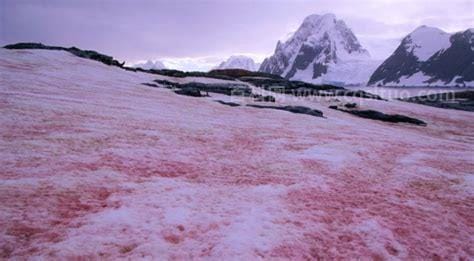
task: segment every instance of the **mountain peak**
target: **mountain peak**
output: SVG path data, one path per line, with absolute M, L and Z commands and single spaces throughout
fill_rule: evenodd
M 405 48 L 409 53 L 413 53 L 419 61 L 426 61 L 433 55 L 439 51 L 449 48 L 450 44 L 450 38 L 451 34 L 445 32 L 438 28 L 424 25 L 417 28 L 404 39 Z
M 436 27 L 433 27 L 425 25 L 422 25 L 418 27 L 409 35 L 418 34 L 431 34 L 429 33 L 438 34 L 447 34 L 447 33 L 440 29 Z
M 403 39 L 401 43 L 392 55 L 384 61 L 380 67 L 376 70 L 369 80 L 369 84 L 379 85 L 400 86 L 469 86 L 473 84 L 474 80 L 474 74 L 472 68 L 472 62 L 474 58 L 474 40 L 469 30 L 452 34 L 447 33 L 440 29 L 435 27 L 430 27 L 425 25 L 417 28 Z
M 269 73 L 277 74 L 290 79 L 307 80 L 313 81 L 321 77 L 328 72 L 329 67 L 336 64 L 354 60 L 366 60 L 370 58 L 368 51 L 363 48 L 352 31 L 342 20 L 338 20 L 334 14 L 329 13 L 324 15 L 313 14 L 306 17 L 301 25 L 295 33 L 286 41 L 277 43 L 277 46 L 274 55 L 264 61 L 260 69 L 261 71 Z
M 335 30 L 338 24 L 339 25 L 346 25 L 341 21 L 343 20 L 337 20 L 336 16 L 333 14 L 330 13 L 321 15 L 315 14 L 313 14 L 306 17 L 303 21 L 300 27 L 297 32 L 306 29 L 306 34 L 316 33 L 319 31 L 328 31 Z
M 258 68 L 257 64 L 255 63 L 253 59 L 247 56 L 243 55 L 231 55 L 227 60 L 222 62 L 216 69 L 242 69 L 250 71 L 256 71 Z
M 319 23 L 322 21 L 327 22 L 331 22 L 335 23 L 336 21 L 336 17 L 334 14 L 330 13 L 328 13 L 321 15 L 317 14 L 313 14 L 308 16 L 304 19 L 303 24 L 310 24 Z

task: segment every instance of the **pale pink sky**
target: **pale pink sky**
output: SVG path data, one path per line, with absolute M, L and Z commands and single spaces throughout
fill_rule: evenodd
M 159 59 L 179 69 L 204 69 L 216 64 L 232 54 L 247 54 L 259 60 L 273 52 L 277 41 L 296 29 L 306 16 L 312 14 L 334 13 L 339 19 L 343 19 L 354 32 L 364 47 L 377 59 L 384 59 L 395 49 L 401 38 L 422 24 L 439 27 L 448 32 L 464 30 L 474 25 L 474 1 L 470 0 L 377 0 L 287 1 L 213 0 L 209 1 L 199 0 L 132 1 L 114 0 L 99 1 L 93 0 L 78 1 L 38 0 L 0 0 L 0 45 L 23 41 L 32 41 L 55 45 L 72 46 L 100 51 L 130 62 L 149 59 Z

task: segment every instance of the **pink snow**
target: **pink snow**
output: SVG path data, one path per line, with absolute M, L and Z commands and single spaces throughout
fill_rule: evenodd
M 472 259 L 474 255 L 474 124 L 472 112 L 447 110 L 400 102 L 353 99 L 363 107 L 415 117 L 427 121 L 427 127 L 371 121 L 327 108 L 328 102 L 278 98 L 280 104 L 300 104 L 324 111 L 326 119 L 282 111 L 244 107 L 228 107 L 215 102 L 216 97 L 196 98 L 176 95 L 170 90 L 145 86 L 140 84 L 164 77 L 126 71 L 57 51 L 4 50 L 0 52 L 0 203 L 0 258 L 95 259 L 137 258 L 160 259 L 338 259 L 346 258 L 379 259 Z

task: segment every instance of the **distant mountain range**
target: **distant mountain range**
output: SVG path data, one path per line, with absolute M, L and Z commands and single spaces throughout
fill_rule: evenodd
M 404 38 L 401 43 L 392 55 L 383 62 L 372 75 L 369 81 L 369 85 L 382 86 L 474 86 L 474 29 L 469 29 L 465 31 L 452 34 L 447 33 L 437 28 L 424 26 L 421 26 Z
M 214 69 L 242 69 L 250 71 L 257 71 L 259 67 L 259 64 L 255 63 L 253 59 L 249 57 L 242 55 L 234 55 L 229 57 L 226 61 L 224 61 L 218 66 Z
M 421 26 L 403 38 L 397 49 L 386 60 L 378 60 L 372 59 L 369 53 L 361 44 L 356 36 L 343 20 L 337 19 L 334 14 L 314 14 L 305 18 L 299 28 L 284 42 L 278 41 L 274 53 L 263 61 L 261 65 L 256 63 L 252 58 L 242 55 L 232 55 L 213 69 L 242 69 L 250 71 L 258 71 L 278 75 L 287 79 L 303 81 L 316 84 L 329 84 L 343 86 L 359 85 L 378 86 L 429 86 L 474 86 L 474 28 L 451 34 L 434 27 Z M 149 61 L 134 65 L 143 69 L 166 69 L 163 63 L 159 61 Z
M 133 65 L 132 67 L 145 69 L 146 70 L 154 69 L 158 70 L 163 69 L 167 69 L 165 65 L 160 61 L 153 61 L 149 60 L 143 63 L 138 63 Z
M 436 28 L 421 26 L 403 39 L 400 45 L 392 55 L 384 61 L 379 61 L 371 59 L 369 52 L 362 46 L 353 32 L 342 20 L 338 20 L 333 14 L 318 15 L 314 14 L 306 17 L 297 31 L 285 42 L 278 41 L 274 54 L 264 60 L 259 70 L 263 72 L 275 74 L 291 80 L 300 80 L 313 83 L 328 83 L 341 85 L 406 86 L 474 86 L 474 42 L 473 37 L 474 29 L 469 29 L 463 32 L 448 34 Z

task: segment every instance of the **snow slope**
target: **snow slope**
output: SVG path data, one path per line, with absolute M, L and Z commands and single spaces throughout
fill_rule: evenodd
M 443 31 L 438 28 L 425 26 L 421 26 L 414 31 L 409 35 L 411 41 L 406 46 L 411 53 L 412 51 L 419 61 L 426 61 L 437 52 L 442 51 L 447 49 L 451 46 L 450 39 L 451 35 Z
M 256 71 L 258 70 L 258 66 L 254 61 L 252 58 L 246 56 L 240 55 L 232 55 L 234 56 L 230 56 L 227 60 L 222 62 L 216 69 L 242 69 L 250 71 Z
M 368 108 L 420 118 L 428 123 L 427 127 L 383 123 L 356 117 L 326 108 L 331 99 L 316 100 L 279 96 L 277 104 L 299 104 L 322 110 L 326 119 L 274 110 L 224 106 L 213 101 L 222 97 L 195 98 L 176 95 L 169 90 L 141 85 L 159 76 L 126 71 L 59 51 L 0 50 L 0 180 L 0 257 L 15 259 L 263 259 L 446 259 L 473 259 L 474 169 L 474 145 L 472 113 L 434 108 L 395 101 L 391 102 L 347 98 Z M 214 79 L 184 78 L 179 81 L 220 81 Z
M 329 66 L 327 72 L 323 75 L 315 79 L 311 79 L 312 72 L 311 68 L 296 73 L 292 80 L 299 80 L 317 84 L 326 83 L 339 84 L 345 86 L 364 86 L 367 84 L 368 80 L 372 74 L 377 68 L 381 63 L 381 61 L 375 60 L 349 60 L 347 61 L 339 61 L 337 66 Z

